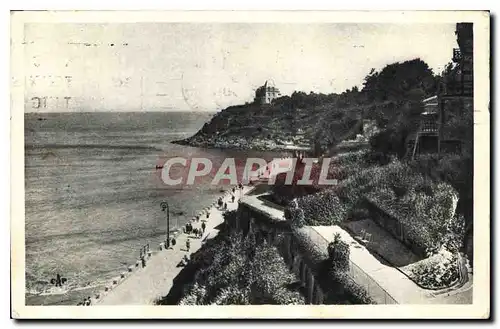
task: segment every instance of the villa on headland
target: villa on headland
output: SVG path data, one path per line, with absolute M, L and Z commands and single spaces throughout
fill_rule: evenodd
M 255 103 L 262 104 L 269 104 L 275 99 L 281 96 L 279 89 L 275 87 L 274 83 L 272 81 L 268 81 L 266 80 L 265 84 L 257 89 L 255 92 L 255 100 L 254 98 Z

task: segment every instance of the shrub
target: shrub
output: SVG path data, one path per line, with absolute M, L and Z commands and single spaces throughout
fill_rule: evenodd
M 387 165 L 390 161 L 390 157 L 385 153 L 378 151 L 371 151 L 366 153 L 364 159 L 363 159 L 367 164 L 374 165 Z
M 205 298 L 206 294 L 206 288 L 203 286 L 197 285 L 199 284 L 195 282 L 193 286 L 192 286 L 187 294 L 180 300 L 179 305 L 199 305 L 203 303 L 201 301 Z
M 370 138 L 370 145 L 372 150 L 377 153 L 382 154 L 392 154 L 396 155 L 401 158 L 405 154 L 406 150 L 406 143 L 405 143 L 408 132 L 406 129 L 390 127 L 386 129 L 379 132 Z
M 329 259 L 331 262 L 333 267 L 337 270 L 345 271 L 349 269 L 349 258 L 350 252 L 349 245 L 343 241 L 342 241 L 339 233 L 336 233 L 333 241 L 329 243 L 328 248 Z
M 371 193 L 376 194 L 381 194 L 378 197 L 387 199 L 388 192 L 391 196 L 390 200 L 403 197 L 415 190 L 420 191 L 424 191 L 426 195 L 432 191 L 432 181 L 426 178 L 421 174 L 414 171 L 411 167 L 404 163 L 395 161 L 385 166 L 381 166 L 369 167 L 359 171 L 342 182 L 337 189 L 337 193 L 339 197 L 345 205 L 348 218 L 355 218 L 361 214 L 366 213 L 364 207 L 363 198 Z
M 457 211 L 465 216 L 466 225 L 472 225 L 473 211 L 473 157 L 470 155 L 453 155 L 435 156 L 422 156 L 415 160 L 410 162 L 410 166 L 416 171 L 421 173 L 429 177 L 435 182 L 444 182 L 449 184 L 459 193 L 459 202 L 457 206 Z
M 464 216 L 460 214 L 456 214 L 448 224 L 446 231 L 446 235 L 443 243 L 446 247 L 446 249 L 450 251 L 455 253 L 460 251 L 462 247 L 465 236 L 465 221 Z
M 232 234 L 225 237 L 205 251 L 211 254 L 207 257 L 197 257 L 195 261 L 201 261 L 205 259 L 212 259 L 210 263 L 203 262 L 203 266 L 195 275 L 194 283 L 186 286 L 183 297 L 179 299 L 179 304 L 188 305 L 212 304 L 221 305 L 233 304 L 237 305 L 260 304 L 304 304 L 304 297 L 296 291 L 288 289 L 289 285 L 295 281 L 294 276 L 289 272 L 288 268 L 275 247 L 266 243 L 258 245 L 252 233 L 245 237 L 240 234 Z
M 298 227 L 303 227 L 306 223 L 305 219 L 304 210 L 300 208 L 287 208 L 287 211 L 290 215 L 290 220 L 292 225 Z
M 229 286 L 222 289 L 216 297 L 212 303 L 212 305 L 249 305 L 248 292 L 245 290 L 239 289 L 233 286 Z
M 307 255 L 311 262 L 315 264 L 323 263 L 324 261 L 328 260 L 327 247 L 327 243 L 325 239 L 319 235 L 316 231 L 309 227 L 305 227 L 301 228 L 294 228 L 292 232 L 296 239 L 295 240 L 303 254 Z M 324 242 L 324 245 L 321 244 Z
M 437 260 L 424 261 L 417 264 L 411 270 L 411 274 L 412 278 L 425 288 L 436 289 L 446 288 L 453 284 L 459 277 L 459 269 L 457 263 L 457 258 L 456 254 L 453 254 L 443 262 L 442 257 L 437 257 Z
M 345 300 L 349 302 L 349 304 L 375 304 L 375 303 L 364 288 L 355 283 L 348 275 L 346 272 L 336 272 L 334 281 L 337 281 L 337 285 L 341 287 L 343 297 L 340 301 Z
M 417 192 L 415 188 L 411 189 L 402 197 L 391 193 L 389 189 L 382 189 L 374 191 L 368 195 L 370 199 L 386 212 L 399 220 L 403 225 L 405 229 L 405 236 L 414 245 L 431 253 L 435 253 L 446 241 L 445 237 L 449 234 L 449 228 L 453 220 L 457 201 L 457 194 L 450 185 L 441 183 L 441 184 L 428 185 L 432 188 L 431 195 L 423 192 Z
M 345 208 L 343 204 L 333 190 L 326 190 L 315 194 L 310 195 L 297 199 L 298 207 L 303 210 L 305 221 L 307 225 L 317 226 L 318 225 L 337 225 L 344 221 L 346 217 Z
M 324 301 L 325 304 L 374 304 L 374 302 L 368 294 L 368 293 L 365 289 L 354 282 L 349 276 L 346 270 L 340 270 L 332 265 L 331 261 L 327 261 L 321 271 L 320 278 L 324 283 L 322 286 L 325 294 Z

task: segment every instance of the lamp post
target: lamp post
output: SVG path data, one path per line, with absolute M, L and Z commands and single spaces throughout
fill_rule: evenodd
M 170 229 L 169 224 L 169 206 L 167 202 L 166 201 L 162 201 L 160 205 L 162 210 L 167 212 L 167 233 L 166 231 L 167 236 L 166 245 L 166 249 L 168 249 L 170 245 L 169 233 Z

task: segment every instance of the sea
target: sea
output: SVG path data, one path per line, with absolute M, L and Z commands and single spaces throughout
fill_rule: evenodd
M 169 203 L 171 228 L 179 228 L 215 200 L 228 185 L 212 185 L 210 176 L 191 186 L 166 186 L 162 181 L 156 167 L 163 159 L 171 157 L 208 157 L 221 163 L 226 156 L 241 159 L 249 157 L 262 157 L 268 160 L 280 155 L 273 152 L 253 152 L 233 150 L 207 149 L 178 145 L 171 142 L 194 135 L 215 113 L 199 112 L 85 112 L 79 113 L 25 113 L 25 189 L 26 305 L 74 305 L 97 292 L 138 259 L 141 247 L 148 244 L 155 249 L 165 237 L 166 217 L 159 204 L 164 200 Z M 50 282 L 59 274 L 67 280 L 63 287 L 56 287 Z

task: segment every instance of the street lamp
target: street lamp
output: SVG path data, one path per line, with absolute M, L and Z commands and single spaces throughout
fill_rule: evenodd
M 166 244 L 165 248 L 168 249 L 170 245 L 169 233 L 170 229 L 169 224 L 169 206 L 167 202 L 166 201 L 162 201 L 160 205 L 162 210 L 167 212 L 167 237 Z

